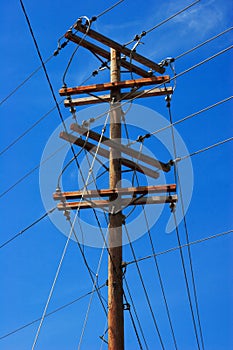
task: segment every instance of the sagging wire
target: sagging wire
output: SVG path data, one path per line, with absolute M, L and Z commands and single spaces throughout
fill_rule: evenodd
M 70 58 L 67 65 L 62 78 L 63 86 L 63 88 L 66 88 L 67 86 L 66 81 L 65 83 L 66 76 L 68 72 L 70 66 L 76 53 L 78 50 L 82 42 L 85 38 L 86 37 L 91 26 L 91 22 L 89 18 L 86 16 L 82 16 L 78 18 L 77 23 L 81 23 L 82 25 L 82 20 L 84 20 L 86 21 L 85 24 L 87 26 L 86 31 L 81 39 L 80 43 L 77 45 Z M 70 30 L 72 31 L 72 26 Z

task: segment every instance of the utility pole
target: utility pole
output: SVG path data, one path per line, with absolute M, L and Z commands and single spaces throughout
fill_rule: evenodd
M 154 71 L 162 74 L 166 71 L 162 66 L 137 53 L 101 34 L 87 27 L 79 21 L 73 26 L 75 34 L 71 29 L 65 34 L 65 38 L 89 50 L 97 56 L 107 60 L 103 61 L 102 67 L 106 67 L 110 61 L 110 82 L 85 86 L 71 87 L 64 86 L 59 92 L 61 96 L 66 96 L 64 103 L 65 107 L 80 106 L 105 102 L 110 102 L 110 130 L 109 137 L 100 134 L 77 123 L 70 125 L 71 130 L 81 135 L 88 135 L 88 141 L 75 137 L 72 133 L 61 132 L 60 137 L 74 145 L 81 147 L 93 155 L 109 159 L 109 188 L 83 191 L 61 192 L 56 192 L 53 196 L 55 200 L 60 200 L 57 206 L 59 210 L 81 210 L 93 208 L 106 208 L 109 212 L 108 263 L 108 342 L 108 350 L 124 350 L 124 315 L 122 265 L 122 225 L 124 218 L 122 211 L 124 206 L 169 203 L 175 203 L 178 195 L 170 195 L 176 191 L 176 184 L 164 185 L 144 186 L 121 188 L 122 166 L 150 177 L 156 180 L 159 176 L 159 171 L 170 172 L 170 164 L 162 162 L 141 152 L 138 160 L 138 152 L 134 149 L 121 144 L 121 123 L 122 113 L 120 101 L 138 98 L 166 95 L 174 93 L 172 87 L 152 88 L 148 90 L 138 91 L 133 90 L 121 93 L 121 89 L 137 88 L 136 90 L 144 86 L 169 83 L 170 76 L 153 76 Z M 121 66 L 129 71 L 137 74 L 141 78 L 121 81 L 120 72 Z M 100 43 L 101 47 L 78 36 L 77 31 Z M 80 98 L 71 98 L 71 95 L 89 94 Z M 132 63 L 132 59 L 147 68 L 145 69 Z M 104 91 L 110 91 L 110 93 L 102 95 L 94 95 Z M 104 142 L 109 150 L 100 146 L 99 142 Z M 161 193 L 166 194 L 161 196 L 150 196 L 154 193 Z M 89 142 L 89 138 L 98 143 L 98 149 L 94 143 Z M 104 50 L 103 45 L 109 47 L 111 52 Z M 99 197 L 107 197 L 106 201 Z M 120 55 L 126 56 L 123 60 Z M 129 155 L 132 160 L 126 157 Z
M 108 350 L 124 350 L 124 324 L 122 271 L 122 214 L 120 210 L 116 213 L 109 213 L 109 245 L 108 268 Z M 117 87 L 111 90 L 110 129 L 110 139 L 119 143 L 121 143 L 121 116 L 120 89 Z M 109 182 L 110 188 L 121 188 L 121 153 L 118 149 L 110 147 L 109 170 Z M 110 52 L 111 58 L 110 65 L 111 83 L 120 82 L 120 54 L 115 50 L 111 48 Z M 116 195 L 112 195 L 109 199 L 112 200 L 116 199 Z

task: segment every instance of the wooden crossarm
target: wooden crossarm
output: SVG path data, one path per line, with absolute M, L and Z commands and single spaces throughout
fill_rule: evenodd
M 77 199 L 82 197 L 85 198 L 108 197 L 109 197 L 116 194 L 119 195 L 131 195 L 133 196 L 137 194 L 163 193 L 168 193 L 175 192 L 176 190 L 176 184 L 171 184 L 167 185 L 145 186 L 134 187 L 122 188 L 106 189 L 79 191 L 59 192 L 55 192 L 53 195 L 54 200 L 59 200 L 62 198 L 68 200 Z
M 57 208 L 60 210 L 75 210 L 79 208 L 82 209 L 96 208 L 100 208 L 109 207 L 112 212 L 111 207 L 117 206 L 116 207 L 116 208 L 118 212 L 121 208 L 125 208 L 131 205 L 138 205 L 155 204 L 170 203 L 174 203 L 178 201 L 177 195 L 172 195 L 168 196 L 158 196 L 144 197 L 134 198 L 130 202 L 128 198 L 122 198 L 116 203 L 112 202 L 108 200 L 96 200 L 89 202 L 90 201 L 72 202 L 58 203 Z
M 154 96 L 158 96 L 169 95 L 173 93 L 173 89 L 172 87 L 168 87 L 166 88 L 156 88 L 148 90 L 138 91 L 133 91 L 129 93 L 121 93 L 121 100 L 125 100 L 141 98 L 146 98 Z M 74 99 L 68 100 L 70 99 L 65 99 L 64 103 L 65 107 L 78 106 L 93 104 L 106 102 L 110 102 L 111 101 L 110 94 L 105 94 L 107 95 L 101 95 L 96 97 L 92 96 Z
M 166 76 L 152 77 L 135 79 L 115 82 L 111 82 L 100 84 L 95 84 L 91 85 L 74 87 L 68 88 L 66 87 L 59 90 L 59 94 L 62 96 L 67 96 L 86 93 L 92 92 L 96 92 L 110 90 L 117 88 L 129 88 L 136 87 L 138 88 L 142 86 L 149 85 L 158 84 L 162 84 L 168 82 L 169 82 L 170 78 L 167 74 Z
M 107 60 L 108 62 L 110 59 L 110 53 L 102 48 L 81 38 L 70 31 L 69 31 L 65 34 L 65 38 L 66 38 L 75 43 L 101 56 Z M 121 66 L 127 69 L 132 72 L 137 74 L 143 77 L 150 77 L 152 74 L 152 72 L 149 72 L 133 64 L 122 59 L 121 62 Z
M 93 144 L 89 142 L 86 142 L 83 140 L 65 132 L 61 132 L 59 137 L 67 141 L 71 142 L 71 143 L 84 148 L 89 152 L 93 154 L 96 152 L 96 145 Z M 159 173 L 151 169 L 141 165 L 137 164 L 132 161 L 125 158 L 121 158 L 121 164 L 133 170 L 135 170 L 139 172 L 149 176 L 156 179 L 159 177 Z M 99 147 L 98 150 L 97 154 L 107 159 L 109 159 L 110 152 L 109 151 L 104 149 L 104 148 Z
M 101 34 L 100 34 L 90 28 L 87 32 L 87 26 L 85 26 L 79 23 L 74 24 L 74 29 L 79 31 L 96 40 L 109 47 L 114 49 L 119 52 L 129 57 L 130 57 L 140 63 L 161 74 L 163 74 L 165 70 L 165 69 L 156 63 L 137 53 L 114 41 Z
M 73 131 L 77 132 L 82 135 L 86 135 L 88 134 L 90 138 L 98 142 L 101 139 L 101 142 L 108 146 L 116 149 L 121 152 L 126 154 L 134 158 L 138 161 L 140 161 L 148 164 L 163 170 L 163 171 L 168 172 L 170 169 L 170 165 L 159 161 L 147 155 L 141 153 L 141 154 L 137 151 L 131 148 L 127 147 L 112 140 L 104 136 L 101 137 L 101 135 L 91 130 L 89 130 L 77 124 L 71 124 L 70 129 Z

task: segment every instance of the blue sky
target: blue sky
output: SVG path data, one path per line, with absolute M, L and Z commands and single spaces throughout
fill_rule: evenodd
M 47 218 L 0 250 L 1 282 L 1 326 L 0 337 L 36 319 L 41 317 L 65 243 L 66 237 Z M 232 318 L 231 314 L 232 284 L 230 273 L 232 240 L 231 234 L 227 236 L 196 245 L 191 248 L 203 332 L 206 349 L 217 350 L 229 349 L 233 346 L 231 334 Z M 232 229 L 231 206 L 232 146 L 231 142 L 192 157 L 194 180 L 192 199 L 186 217 L 191 241 Z M 205 40 L 232 26 L 231 18 L 232 6 L 230 0 L 206 0 L 145 36 L 137 51 L 157 62 L 169 56 L 175 57 Z M 1 101 L 33 71 L 40 65 L 38 57 L 19 3 L 19 1 L 1 2 L 1 84 L 0 97 Z M 228 51 L 207 63 L 177 79 L 177 86 L 172 99 L 172 114 L 175 121 L 232 95 L 232 52 Z M 25 0 L 25 6 L 44 59 L 50 56 L 57 47 L 57 41 L 76 20 L 80 16 L 85 15 L 90 17 L 101 12 L 108 6 L 105 1 L 72 2 L 44 0 L 31 2 Z M 42 69 L 41 70 L 21 88 L 1 105 L 1 151 L 55 105 Z M 123 44 L 142 31 L 150 28 L 190 3 L 186 1 L 147 2 L 125 0 L 122 4 L 93 23 L 93 28 Z M 55 110 L 30 132 L 1 156 L 2 170 L 0 189 L 1 194 L 28 172 L 39 164 L 47 140 L 60 123 L 59 114 Z M 2 222 L 0 245 L 46 212 L 40 193 L 39 175 L 38 169 L 0 198 Z M 158 257 L 179 349 L 195 349 L 196 345 L 179 255 L 177 251 Z M 178 125 L 177 129 L 190 153 L 232 136 L 232 100 Z M 41 349 L 77 349 L 89 299 L 88 297 L 45 319 L 36 348 Z M 90 291 L 92 284 L 76 244 L 71 240 L 49 307 L 48 312 Z M 140 263 L 147 290 L 167 349 L 174 349 L 153 258 Z M 127 269 L 126 275 L 150 350 L 160 347 L 135 266 L 131 264 Z M 98 349 L 102 346 L 99 336 L 103 334 L 106 326 L 106 319 L 98 299 L 95 294 L 81 348 L 82 349 Z M 176 72 L 179 73 L 232 44 L 231 32 L 176 61 Z M 76 86 L 89 76 L 93 70 L 99 67 L 99 61 L 88 52 L 81 48 L 77 52 L 67 76 L 68 86 Z M 170 212 L 167 206 L 151 231 L 157 252 L 177 246 L 175 232 L 166 235 L 165 231 Z M 31 349 L 38 325 L 36 323 L 0 341 L 0 350 Z M 75 46 L 71 43 L 46 65 L 59 101 L 58 89 L 62 87 L 62 76 L 70 56 Z M 139 105 L 155 110 L 168 120 L 168 114 L 163 96 L 137 100 Z M 127 311 L 125 311 L 125 349 L 136 349 L 138 345 Z M 152 253 L 146 234 L 133 243 L 136 255 L 142 257 Z M 101 249 L 86 247 L 85 253 L 92 270 L 96 271 Z M 76 167 L 72 165 L 64 178 L 64 189 L 69 190 L 76 185 Z M 99 285 L 107 280 L 107 253 L 105 252 L 99 275 Z M 109 71 L 104 71 L 87 83 L 109 82 Z M 171 159 L 162 146 L 156 154 L 164 161 Z M 124 246 L 124 261 L 133 260 L 129 246 Z M 145 145 L 149 150 L 158 146 L 156 140 L 148 139 Z M 186 243 L 184 227 L 182 222 L 179 227 L 182 243 Z M 130 128 L 132 140 L 138 136 L 138 130 Z M 69 117 L 69 111 L 62 107 L 62 112 L 65 119 Z M 100 184 L 107 189 L 108 185 L 106 176 Z M 151 132 L 157 129 L 155 122 L 151 120 Z M 172 173 L 167 176 L 167 181 L 175 182 Z M 93 220 L 89 213 L 84 215 L 84 220 Z M 187 250 L 183 252 L 188 267 Z M 107 287 L 101 292 L 107 297 Z M 72 158 L 69 151 L 66 160 Z M 189 279 L 191 271 L 187 268 Z

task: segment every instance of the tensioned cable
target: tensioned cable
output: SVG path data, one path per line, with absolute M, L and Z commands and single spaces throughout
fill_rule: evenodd
M 15 235 L 8 240 L 4 242 L 4 243 L 0 245 L 0 249 L 7 245 L 20 236 L 34 226 L 45 218 L 50 214 L 55 211 L 56 207 L 54 207 L 46 212 L 41 216 L 29 225 L 23 229 Z
M 217 53 L 198 63 L 194 65 L 180 73 L 177 74 L 176 78 L 183 75 L 200 66 L 203 64 L 208 62 L 218 56 L 224 53 L 233 48 L 233 45 L 232 45 L 222 50 Z M 1 194 L 0 197 L 1 197 L 12 189 L 25 178 L 27 177 L 37 169 L 41 165 L 38 165 L 13 185 Z M 107 114 L 111 110 L 109 110 L 104 113 L 101 114 L 95 118 L 94 118 L 95 120 L 99 119 Z M 122 103 L 122 106 L 136 99 L 137 98 L 133 98 L 129 101 L 125 101 L 127 102 Z M 174 79 L 173 76 L 170 80 L 170 81 Z M 162 84 L 158 85 L 160 86 L 164 85 Z M 113 110 L 116 107 L 112 107 Z M 151 89 L 147 91 L 150 91 L 154 88 Z
M 88 23 L 86 31 L 81 39 L 79 45 L 78 43 L 74 50 L 70 58 L 66 67 L 62 78 L 63 86 L 64 87 L 68 86 L 67 85 L 65 81 L 66 77 L 67 74 L 74 57 L 78 50 L 81 45 L 81 44 L 86 37 L 89 31 L 91 26 L 91 22 L 89 18 L 85 16 L 80 17 L 80 19 L 86 19 L 87 24 Z
M 135 316 L 137 320 L 138 325 L 143 339 L 146 349 L 149 350 L 149 349 L 145 336 L 143 329 L 141 325 L 141 323 L 136 309 L 135 304 L 132 297 L 127 280 L 125 277 L 124 280 L 129 297 L 135 314 Z
M 45 317 L 48 317 L 66 308 L 91 294 L 96 292 L 96 290 L 88 292 L 73 300 L 53 310 L 45 315 Z M 9 332 L 10 333 L 5 334 L 2 336 L 0 336 L 0 340 L 1 340 L 10 336 L 32 325 L 40 321 L 41 319 L 42 318 L 38 318 L 14 330 Z M 107 285 L 105 283 L 99 287 L 98 290 L 100 290 Z
M 157 256 L 165 255 L 165 254 L 173 252 L 177 250 L 187 248 L 185 247 L 191 246 L 202 243 L 208 241 L 212 239 L 223 237 L 231 233 L 233 233 L 233 229 L 226 231 L 203 238 L 199 239 L 198 240 L 189 242 L 189 244 L 185 244 L 170 248 L 164 251 L 158 252 L 154 254 L 148 255 L 144 257 L 138 258 L 134 260 L 127 262 L 125 262 L 126 267 L 127 266 L 137 262 L 140 262 L 154 257 L 154 256 L 158 257 Z
M 204 345 L 204 341 L 201 323 L 200 319 L 199 306 L 196 286 L 192 258 L 190 246 L 188 246 L 188 255 L 191 274 L 192 285 L 194 294 L 194 298 L 197 316 L 202 348 L 204 350 L 205 346 Z M 185 231 L 186 243 L 189 244 L 189 235 L 184 206 L 183 193 L 178 168 L 176 164 L 174 164 L 174 171 L 175 181 L 179 188 L 181 204 L 183 218 Z M 191 295 L 187 275 L 183 253 L 180 248 L 180 253 L 185 280 L 188 296 L 193 322 L 194 329 L 197 343 L 198 349 L 200 349 L 199 337 L 198 336 L 196 323 L 193 309 L 192 304 Z M 175 207 L 172 207 L 172 212 L 174 216 L 175 225 L 178 244 L 181 245 L 179 231 L 177 223 L 175 211 Z M 177 152 L 174 132 L 174 128 L 172 125 L 171 130 L 171 134 L 173 147 L 174 157 L 177 158 Z M 173 120 L 171 111 L 171 107 L 170 98 L 167 101 L 167 108 L 168 108 L 170 124 L 173 125 Z
M 170 82 L 179 77 L 182 76 L 195 69 L 206 63 L 232 49 L 233 47 L 233 45 L 228 46 L 228 47 L 205 59 L 192 66 L 181 72 L 176 75 L 176 77 L 171 77 L 169 80 Z M 147 94 L 154 89 L 154 87 L 149 89 L 145 92 L 143 91 L 141 94 L 126 101 L 121 104 L 121 107 L 130 103 L 140 97 Z M 98 115 L 97 117 L 93 118 L 94 120 L 95 121 L 101 118 L 111 111 L 108 109 L 107 111 Z M 160 87 L 164 85 L 164 83 L 160 83 L 162 84 L 158 84 L 157 87 Z M 112 107 L 112 111 L 113 110 L 119 107 Z
M 0 106 L 5 102 L 13 95 L 28 81 L 42 68 L 42 65 L 40 65 L 24 80 L 14 89 L 4 98 L 1 100 L 0 105 Z M 44 64 L 47 64 L 54 56 L 54 54 L 53 54 L 44 61 Z
M 18 180 L 6 190 L 0 194 L 0 198 L 2 197 L 15 187 L 25 179 L 33 173 L 38 169 L 40 168 L 40 166 L 47 162 L 50 159 L 56 154 L 62 150 L 66 145 L 64 145 L 58 149 L 53 153 L 48 156 L 44 161 L 40 163 L 32 169 L 22 177 Z M 99 178 L 105 174 L 108 170 L 106 168 L 101 174 L 97 175 L 97 178 L 95 179 Z M 92 181 L 87 184 L 89 185 L 94 182 Z
M 200 114 L 218 106 L 226 102 L 230 101 L 233 97 L 233 96 L 230 96 L 226 98 L 213 104 L 208 106 L 189 115 L 184 117 L 181 119 L 170 124 L 166 125 L 166 126 L 156 130 L 154 132 L 148 133 L 140 137 L 140 140 L 143 140 L 148 138 L 159 133 L 171 128 L 171 127 L 179 124 Z M 127 146 L 130 146 L 138 142 L 138 139 L 128 143 Z
M 117 6 L 125 0 L 121 0 L 117 2 L 105 10 L 99 14 L 100 15 L 95 16 L 95 19 L 99 18 L 116 7 Z
M 231 30 L 232 30 L 232 27 L 220 33 L 214 37 L 211 38 L 195 47 L 189 50 L 188 51 L 190 52 L 185 52 L 182 54 L 176 57 L 176 59 L 177 59 L 185 54 L 186 54 L 193 51 L 193 50 L 198 48 L 208 42 L 215 39 L 221 35 L 222 35 Z M 2 151 L 1 151 L 0 155 L 1 155 L 12 146 L 19 140 L 24 136 L 24 133 L 21 135 L 14 141 Z M 48 112 L 35 123 L 35 127 L 40 121 L 41 118 L 42 120 L 50 113 L 55 109 L 57 108 L 55 107 L 50 111 Z M 92 75 L 85 80 L 81 85 L 83 84 L 93 76 L 93 72 Z M 25 134 L 27 134 L 34 126 L 25 131 Z M 133 101 L 128 101 L 131 102 Z
M 165 350 L 164 344 L 158 326 L 152 306 L 150 300 L 142 275 L 140 268 L 136 261 L 137 260 L 136 257 L 134 249 L 129 235 L 128 230 L 125 223 L 124 222 L 124 226 L 127 237 L 128 240 L 130 245 L 131 251 L 135 261 L 139 277 L 142 285 L 147 302 L 149 308 L 153 321 L 153 322 L 159 338 L 160 344 L 163 350 Z
M 78 350 L 80 350 L 82 342 L 87 324 L 88 319 L 90 311 L 91 306 L 93 299 L 94 294 L 92 293 L 90 297 L 86 313 L 85 319 L 83 323 L 83 326 L 79 341 L 78 348 Z M 99 273 L 103 257 L 103 255 L 105 247 L 105 243 L 104 241 L 100 256 L 96 272 L 95 277 L 94 283 L 93 284 L 92 291 L 94 291 L 97 285 L 98 277 L 99 277 Z M 107 229 L 106 236 L 108 232 L 108 230 Z
M 135 35 L 134 39 L 133 39 L 126 44 L 124 45 L 127 46 L 133 42 L 138 40 L 142 38 L 142 37 L 156 29 L 162 25 L 166 23 L 175 17 L 184 12 L 193 6 L 197 4 L 201 0 L 197 0 L 174 14 L 164 20 L 151 28 L 150 29 L 146 31 L 142 31 L 141 34 Z
M 0 106 L 5 102 L 13 95 L 28 81 L 42 68 L 43 68 L 43 65 L 39 65 L 32 73 L 29 74 L 27 78 L 26 78 L 2 100 L 0 102 Z M 94 18 L 95 21 L 96 20 L 100 17 L 114 8 L 122 2 L 125 0 L 121 0 L 119 1 L 96 16 L 92 17 L 92 22 Z M 46 64 L 62 50 L 66 45 L 67 44 L 62 44 L 64 45 L 60 45 L 58 50 L 55 51 L 54 54 L 47 58 L 44 62 L 44 64 Z M 64 36 L 64 35 L 58 40 L 60 41 Z
M 40 60 L 43 67 L 43 70 L 45 74 L 51 93 L 57 109 L 60 119 L 63 125 L 65 131 L 67 132 L 67 130 L 64 119 L 62 115 L 61 110 L 54 91 L 53 87 L 46 68 L 45 64 L 44 64 L 42 56 L 32 28 L 30 21 L 23 3 L 23 0 L 20 0 L 21 7 L 27 23 L 29 28 L 30 33 L 32 37 L 38 55 Z M 75 154 L 74 148 L 71 142 L 69 140 L 70 147 L 74 157 Z M 80 168 L 77 159 L 76 160 L 76 164 L 79 170 L 80 170 Z M 81 175 L 82 177 L 82 172 Z
M 86 190 L 90 175 L 93 168 L 100 144 L 102 140 L 103 134 L 105 130 L 105 128 L 103 128 L 102 134 L 96 149 L 95 157 L 94 157 L 92 162 L 92 166 L 89 170 L 89 171 L 82 193 L 80 200 L 80 203 L 76 211 L 72 224 L 69 217 L 68 218 L 71 225 L 70 233 L 69 234 L 61 256 L 61 258 L 57 268 L 53 283 L 50 290 L 44 310 L 42 315 L 41 320 L 34 339 L 32 347 L 32 350 L 35 348 L 40 332 L 48 307 L 53 294 L 53 293 L 59 273 L 68 247 L 71 237 L 74 232 L 75 235 L 74 227 L 80 207 L 83 197 L 84 193 Z M 106 125 L 109 115 L 109 113 L 106 118 L 105 123 Z M 81 248 L 80 250 L 82 254 L 83 253 Z M 77 243 L 79 244 L 78 240 Z
M 206 147 L 197 151 L 191 153 L 182 157 L 178 157 L 178 158 L 174 160 L 175 163 L 179 161 L 181 161 L 185 159 L 196 155 L 209 150 L 224 144 L 229 142 L 233 140 L 233 137 L 230 137 L 230 138 L 223 140 L 212 145 Z
M 1 156 L 13 146 L 20 140 L 25 136 L 34 128 L 41 122 L 50 114 L 56 109 L 56 106 L 55 106 L 47 112 L 33 124 L 21 134 L 13 141 L 0 152 L 0 156 Z M 63 100 L 58 103 L 60 104 L 65 100 Z
M 0 156 L 10 149 L 13 146 L 25 136 L 32 130 L 41 122 L 50 114 L 56 109 L 56 106 L 55 106 L 47 112 L 41 117 L 31 126 L 27 129 L 13 141 L 0 152 Z M 82 86 L 84 84 L 93 77 L 94 77 L 102 70 L 100 65 L 100 67 L 92 72 L 88 77 L 79 84 L 79 86 Z M 64 99 L 62 99 L 59 103 L 59 105 L 63 103 L 61 102 L 64 102 Z
M 233 27 L 231 27 L 227 29 L 212 37 L 203 42 L 188 50 L 175 57 L 175 60 L 177 60 L 186 55 L 190 53 L 191 53 L 197 49 L 214 40 L 227 33 L 233 29 Z
M 165 290 L 158 262 L 156 257 L 155 255 L 154 260 L 156 269 L 159 279 L 160 286 L 162 293 L 166 310 L 167 315 L 171 331 L 172 337 L 174 344 L 176 350 L 178 350 L 177 341 L 175 335 L 174 328 L 173 326 L 169 308 L 165 292 Z M 144 205 L 142 205 L 142 209 L 143 211 L 147 229 L 148 234 L 151 247 L 153 255 L 155 252 L 155 250 L 151 233 L 149 225 L 147 216 Z M 137 184 L 139 187 L 139 182 L 138 177 L 136 172 L 134 172 L 132 182 L 132 186 L 134 183 L 134 178 L 136 178 Z M 129 141 L 129 135 L 127 125 L 124 120 L 125 127 L 126 129 L 127 138 Z M 145 140 L 142 140 L 138 159 L 139 159 L 142 151 L 143 145 L 143 141 Z

